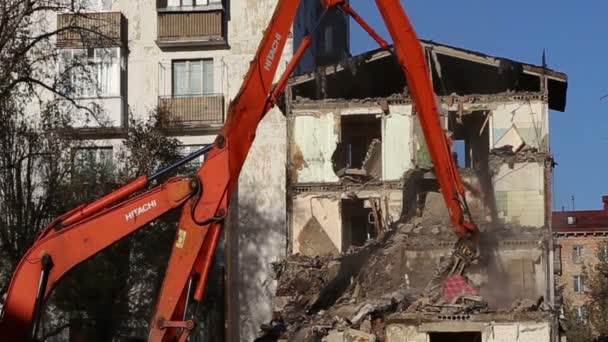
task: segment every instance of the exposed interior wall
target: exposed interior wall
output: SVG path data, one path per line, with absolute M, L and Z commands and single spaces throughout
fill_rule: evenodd
M 372 121 L 380 120 L 380 138 L 382 145 L 382 181 L 389 181 L 399 180 L 406 171 L 414 166 L 414 140 L 412 139 L 414 118 L 411 114 L 412 106 L 408 104 L 389 105 L 386 116 L 379 106 L 350 106 L 346 108 L 336 108 L 326 109 L 321 106 L 317 107 L 297 108 L 292 111 L 293 118 L 291 124 L 292 136 L 290 156 L 291 183 L 337 183 L 341 179 L 336 175 L 335 164 L 336 154 L 344 155 L 347 143 L 359 134 L 349 129 L 353 127 L 347 123 L 366 118 Z M 369 145 L 368 138 L 363 145 Z
M 476 331 L 481 332 L 481 342 L 537 342 L 550 341 L 551 331 L 551 324 L 547 321 L 518 321 L 510 322 L 490 322 L 486 323 L 468 322 L 444 322 L 424 323 L 419 325 L 411 324 L 396 323 L 388 324 L 386 330 L 387 335 L 386 342 L 406 341 L 411 342 L 429 342 L 430 336 L 433 332 L 471 332 Z
M 318 195 L 310 194 L 299 196 L 293 199 L 292 217 L 291 217 L 293 253 L 304 252 L 304 245 L 309 241 L 318 241 L 325 237 L 329 237 L 331 245 L 327 246 L 328 254 L 342 251 L 342 236 L 340 230 L 342 223 L 340 212 L 340 198 L 339 194 L 334 193 L 330 194 Z M 307 235 L 320 235 L 319 239 L 307 238 Z M 305 246 L 313 251 L 317 246 Z M 324 254 L 325 250 L 315 250 L 319 254 Z M 313 231 L 309 233 L 310 229 L 314 229 Z
M 339 131 L 335 126 L 336 115 L 332 112 L 320 113 L 308 111 L 303 115 L 299 115 L 294 118 L 292 126 L 292 138 L 290 155 L 291 171 L 291 178 L 293 183 L 330 183 L 339 181 L 339 179 L 332 169 L 332 156 L 337 146 L 339 137 Z
M 543 227 L 545 224 L 545 209 L 544 176 L 545 166 L 541 163 L 532 162 L 528 163 L 502 164 L 494 178 L 494 186 L 497 210 L 499 217 L 504 219 L 508 222 L 524 226 L 537 227 Z
M 407 104 L 401 105 L 389 105 L 389 114 L 383 119 L 383 180 L 399 180 L 407 170 L 414 166 L 414 155 L 415 140 L 413 139 L 414 133 L 413 122 L 414 124 L 414 116 L 412 116 L 412 105 Z
M 525 101 L 497 104 L 493 110 L 491 115 L 492 137 L 493 148 L 501 147 L 497 142 L 510 129 L 515 128 L 527 146 L 544 151 L 548 151 L 549 117 L 548 105 L 544 102 L 539 100 L 527 100 Z
M 350 222 L 351 218 L 360 214 L 355 211 L 356 205 L 349 206 L 349 200 L 362 201 L 363 211 L 367 212 L 370 206 L 368 199 L 372 198 L 378 204 L 382 221 L 384 227 L 398 219 L 401 213 L 401 190 L 364 190 L 356 193 L 354 198 L 352 192 L 344 191 L 336 191 L 321 193 L 306 193 L 296 196 L 292 200 L 291 233 L 292 252 L 314 256 L 319 255 L 329 255 L 344 252 L 351 246 L 351 233 L 345 230 L 352 226 Z

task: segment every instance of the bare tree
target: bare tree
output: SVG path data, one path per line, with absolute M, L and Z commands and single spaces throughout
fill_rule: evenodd
M 107 28 L 111 24 L 99 18 L 92 23 L 82 19 L 91 17 L 86 12 L 87 0 L 2 0 L 0 4 L 0 100 L 12 101 L 18 107 L 30 103 L 35 99 L 44 102 L 55 97 L 67 101 L 77 108 L 87 110 L 76 101 L 70 83 L 70 76 L 77 74 L 86 75 L 87 63 L 82 61 L 73 60 L 62 68 L 58 68 L 61 58 L 61 50 L 57 49 L 56 43 L 59 38 L 76 37 L 82 47 L 97 46 L 106 46 L 118 43 Z M 58 25 L 54 22 L 58 13 L 71 12 L 70 20 Z M 11 115 L 11 111 L 1 110 L 0 115 Z

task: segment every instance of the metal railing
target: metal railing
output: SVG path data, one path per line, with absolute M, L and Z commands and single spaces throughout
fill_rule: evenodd
M 99 47 L 118 46 L 125 45 L 127 40 L 126 29 L 126 22 L 121 12 L 92 12 L 90 13 L 66 13 L 58 14 L 57 25 L 59 32 L 57 36 L 57 48 L 63 48 Z
M 225 40 L 223 26 L 224 16 L 224 12 L 220 10 L 215 11 L 193 12 L 158 12 L 158 41 L 163 42 L 196 41 L 221 41 Z

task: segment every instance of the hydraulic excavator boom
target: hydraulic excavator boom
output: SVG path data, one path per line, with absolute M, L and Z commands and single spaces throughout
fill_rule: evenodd
M 172 253 L 154 314 L 150 322 L 149 341 L 186 341 L 195 325 L 193 317 L 186 317 L 187 308 L 191 303 L 202 301 L 212 263 L 224 221 L 228 214 L 231 195 L 236 188 L 238 177 L 255 137 L 256 128 L 265 114 L 272 108 L 285 87 L 288 79 L 312 41 L 311 36 L 305 37 L 283 75 L 273 88 L 273 81 L 301 0 L 279 0 L 274 13 L 238 94 L 230 104 L 226 123 L 213 145 L 197 152 L 149 177 L 143 176 L 92 203 L 77 208 L 58 218 L 45 228 L 17 266 L 11 280 L 0 326 L 0 336 L 7 341 L 35 340 L 43 304 L 56 284 L 68 271 L 172 209 L 181 207 L 181 215 Z M 477 230 L 469 218 L 461 178 L 451 156 L 449 144 L 440 124 L 437 106 L 422 47 L 414 30 L 399 0 L 375 0 L 394 42 L 394 53 L 406 76 L 434 165 L 434 169 L 451 216 L 456 233 L 463 238 L 475 237 Z M 152 181 L 202 154 L 207 154 L 206 161 L 196 174 L 189 177 L 175 177 L 164 183 L 144 191 Z M 325 9 L 338 8 L 349 14 L 385 49 L 390 46 L 343 0 L 320 0 Z M 188 291 L 191 284 L 195 291 Z

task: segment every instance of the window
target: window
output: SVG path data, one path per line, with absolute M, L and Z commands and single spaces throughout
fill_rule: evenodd
M 120 83 L 121 69 L 124 68 L 124 63 L 121 63 L 121 53 L 120 48 L 91 48 L 87 49 L 66 49 L 61 51 L 60 55 L 59 70 L 63 81 L 62 84 L 63 91 L 68 94 L 79 98 L 120 96 Z
M 83 5 L 83 6 L 86 10 L 95 11 L 110 11 L 112 6 L 112 0 L 84 0 Z
M 167 3 L 167 7 L 184 7 L 205 6 L 211 4 L 221 4 L 223 0 L 168 0 Z
M 582 263 L 583 259 L 583 245 L 574 245 L 573 248 L 572 257 L 572 261 L 574 264 L 578 264 Z
M 112 147 L 93 147 L 91 148 L 82 148 L 74 150 L 73 160 L 72 176 L 80 181 L 87 183 L 94 183 L 102 177 L 111 177 L 113 170 L 113 151 Z
M 567 219 L 567 221 L 568 225 L 572 225 L 576 224 L 576 217 L 572 216 L 568 216 Z
M 588 310 L 587 306 L 583 305 L 583 306 L 578 307 L 576 311 L 576 319 L 578 324 L 585 324 L 587 323 L 588 315 Z
M 585 291 L 585 280 L 583 275 L 577 275 L 573 276 L 573 288 L 575 293 L 581 293 Z
M 199 60 L 177 61 L 173 62 L 173 96 L 196 96 L 213 94 L 214 85 L 213 84 L 213 59 L 205 59 L 203 60 Z
M 600 260 L 604 262 L 608 262 L 608 245 L 604 245 L 599 247 L 599 256 Z
M 184 145 L 180 147 L 179 152 L 182 158 L 187 156 L 194 152 L 195 152 L 209 145 Z M 203 163 L 205 159 L 205 155 L 202 155 L 188 164 L 188 166 L 193 168 L 194 169 L 198 169 Z

